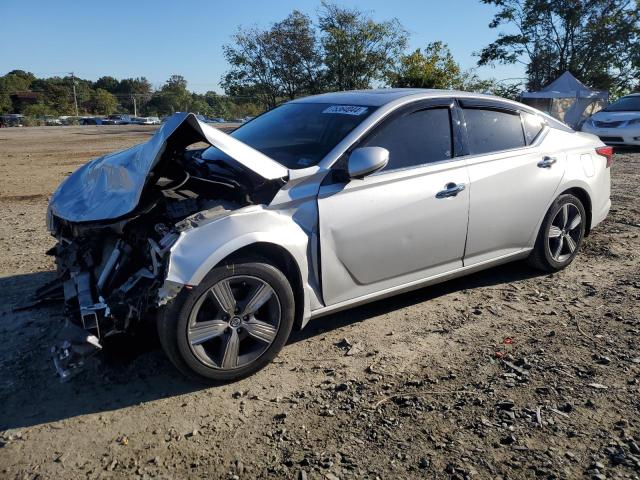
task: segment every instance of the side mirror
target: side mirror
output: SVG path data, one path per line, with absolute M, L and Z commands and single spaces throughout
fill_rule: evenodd
M 373 173 L 385 167 L 389 160 L 389 152 L 387 149 L 379 147 L 363 147 L 354 150 L 350 155 L 347 163 L 349 178 L 357 178 L 361 179 L 368 175 Z

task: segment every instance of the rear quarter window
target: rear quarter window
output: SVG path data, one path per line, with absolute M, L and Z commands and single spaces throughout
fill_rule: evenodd
M 469 151 L 470 155 L 484 154 L 504 150 L 525 147 L 525 140 L 520 114 L 502 111 L 478 108 L 464 108 L 464 114 L 469 145 Z
M 544 127 L 544 123 L 541 118 L 536 115 L 524 111 L 520 114 L 522 115 L 523 126 L 526 140 L 528 145 L 534 142 L 535 140 L 542 131 Z

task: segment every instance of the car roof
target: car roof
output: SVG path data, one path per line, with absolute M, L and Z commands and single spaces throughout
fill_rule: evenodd
M 509 100 L 490 95 L 451 90 L 409 88 L 383 88 L 381 89 L 372 89 L 345 91 L 328 93 L 300 98 L 292 101 L 292 103 L 330 103 L 377 107 L 385 105 L 399 99 L 409 97 L 415 97 L 415 99 L 428 98 L 451 97 L 484 98 L 509 102 Z
M 516 109 L 538 114 L 544 118 L 548 124 L 558 129 L 569 131 L 574 131 L 565 124 L 547 114 L 527 105 L 494 95 L 451 90 L 410 88 L 385 88 L 381 89 L 371 89 L 336 92 L 304 97 L 287 103 L 324 103 L 363 106 L 379 107 L 396 102 L 398 104 L 432 98 L 446 98 L 453 97 L 461 99 L 474 99 L 487 100 L 505 106 L 510 106 Z

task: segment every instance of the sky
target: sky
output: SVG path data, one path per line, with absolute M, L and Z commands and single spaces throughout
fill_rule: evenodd
M 247 0 L 235 2 L 212 0 L 111 0 L 104 2 L 73 0 L 62 1 L 40 0 L 0 0 L 0 29 L 3 39 L 0 43 L 0 76 L 14 69 L 27 70 L 40 77 L 63 75 L 73 71 L 77 77 L 94 80 L 106 74 L 119 78 L 145 76 L 157 89 L 174 73 L 187 78 L 189 89 L 199 92 L 211 90 L 222 92 L 218 82 L 228 67 L 222 54 L 222 47 L 239 27 L 255 25 L 265 27 L 284 18 L 295 8 L 315 18 L 320 6 L 320 0 Z M 463 69 L 475 68 L 477 60 L 476 53 L 496 38 L 499 31 L 488 27 L 496 8 L 475 0 L 334 0 L 338 5 L 358 8 L 368 12 L 379 22 L 396 17 L 410 33 L 409 48 L 414 49 L 440 39 L 448 44 L 456 60 Z M 505 79 L 524 77 L 524 68 L 518 65 L 477 68 L 477 73 L 483 78 Z

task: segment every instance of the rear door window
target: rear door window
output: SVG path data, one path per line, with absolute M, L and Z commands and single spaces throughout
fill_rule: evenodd
M 524 147 L 525 141 L 521 119 L 519 113 L 478 108 L 467 108 L 463 110 L 466 124 L 469 147 L 469 154 L 474 155 L 483 154 L 505 150 Z
M 386 149 L 390 152 L 389 161 L 384 170 L 386 171 L 417 166 L 449 159 L 453 156 L 452 138 L 450 112 L 449 108 L 429 108 L 412 112 L 390 120 L 381 126 L 362 142 L 360 146 L 365 147 L 378 146 Z

